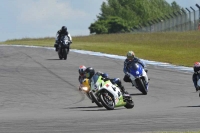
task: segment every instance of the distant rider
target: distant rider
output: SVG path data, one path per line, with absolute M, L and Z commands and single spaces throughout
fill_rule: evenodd
M 128 93 L 125 89 L 121 82 L 120 78 L 112 78 L 114 79 L 109 78 L 107 73 L 97 72 L 95 73 L 95 70 L 91 67 L 87 67 L 85 71 L 85 76 L 86 78 L 91 79 L 94 74 L 98 74 L 99 75 L 103 77 L 104 78 L 106 79 L 104 80 L 109 80 L 113 83 L 111 84 L 117 84 L 117 85 L 120 89 L 122 93 L 123 94 L 127 94 Z
M 200 90 L 200 88 L 197 84 L 198 79 L 198 75 L 200 75 L 200 62 L 195 62 L 194 67 L 193 65 L 194 72 L 192 78 L 194 85 L 194 86 L 196 89 L 196 91 Z M 199 77 L 200 79 L 200 76 Z
M 130 72 L 130 68 L 132 64 L 133 63 L 137 63 L 141 64 L 145 71 L 147 72 L 148 71 L 145 65 L 139 58 L 135 57 L 135 53 L 132 51 L 128 51 L 127 53 L 127 57 L 124 62 L 124 66 L 123 71 L 125 74 L 124 79 L 122 79 L 126 82 L 131 82 L 131 78 L 130 80 L 128 72 L 129 73 Z
M 55 47 L 55 51 L 58 51 L 58 45 L 60 44 L 58 44 L 61 36 L 64 35 L 66 35 L 68 38 L 70 42 L 69 45 L 68 50 L 69 52 L 70 47 L 71 42 L 72 44 L 72 38 L 68 31 L 67 32 L 67 27 L 66 26 L 62 26 L 60 30 L 58 30 L 56 35 L 54 47 Z

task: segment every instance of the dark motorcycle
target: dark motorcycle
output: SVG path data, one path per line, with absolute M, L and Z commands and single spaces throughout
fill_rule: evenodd
M 68 56 L 70 42 L 68 37 L 63 35 L 63 37 L 62 35 L 58 41 L 58 52 L 57 50 L 59 58 L 61 61 L 62 59 L 66 60 L 67 58 L 67 54 Z

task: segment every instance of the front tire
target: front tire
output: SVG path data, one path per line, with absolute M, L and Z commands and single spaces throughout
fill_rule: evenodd
M 97 98 L 92 91 L 91 93 L 90 91 L 89 95 L 91 96 L 91 100 L 93 100 L 98 107 L 103 107 L 103 105 L 99 102 Z
M 147 95 L 147 91 L 143 81 L 141 81 L 143 80 L 139 78 L 135 80 L 136 83 L 139 89 L 143 94 L 143 95 Z
M 61 61 L 63 57 L 62 56 L 62 49 L 60 48 L 59 47 L 57 53 L 58 51 L 58 56 Z
M 101 93 L 99 97 L 100 100 L 103 106 L 108 110 L 114 110 L 115 104 L 112 97 L 109 93 Z
M 63 57 L 65 61 L 67 58 L 68 50 L 66 47 L 64 50 L 63 48 Z

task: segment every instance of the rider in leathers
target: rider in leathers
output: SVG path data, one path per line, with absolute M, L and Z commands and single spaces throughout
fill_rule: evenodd
M 58 44 L 59 46 L 58 42 L 60 38 L 62 35 L 66 35 L 68 38 L 70 42 L 69 43 L 68 52 L 70 48 L 70 44 L 72 43 L 72 38 L 68 31 L 67 32 L 67 27 L 66 26 L 62 26 L 60 30 L 58 30 L 56 35 L 54 47 L 55 47 L 55 51 L 58 51 Z
M 118 78 L 112 78 L 114 79 L 109 78 L 107 73 L 103 73 L 99 71 L 95 73 L 95 71 L 92 67 L 88 67 L 87 69 L 86 67 L 85 73 L 85 77 L 89 79 L 91 79 L 94 74 L 96 74 L 100 75 L 106 80 L 110 80 L 113 84 L 117 84 L 120 89 L 123 95 L 124 93 L 124 95 L 127 94 L 129 93 L 127 92 L 122 84 L 120 79 Z

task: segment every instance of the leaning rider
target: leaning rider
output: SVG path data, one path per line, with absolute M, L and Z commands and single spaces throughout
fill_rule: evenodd
M 89 79 L 91 79 L 93 75 L 96 74 L 97 74 L 103 77 L 104 78 L 106 79 L 104 80 L 110 80 L 113 84 L 117 84 L 120 89 L 123 95 L 124 94 L 128 94 L 128 92 L 127 92 L 122 84 L 120 79 L 118 78 L 116 78 L 112 79 L 108 77 L 108 74 L 100 72 L 97 72 L 95 73 L 95 71 L 92 67 L 88 67 L 87 69 L 86 67 L 85 73 L 85 77 Z

